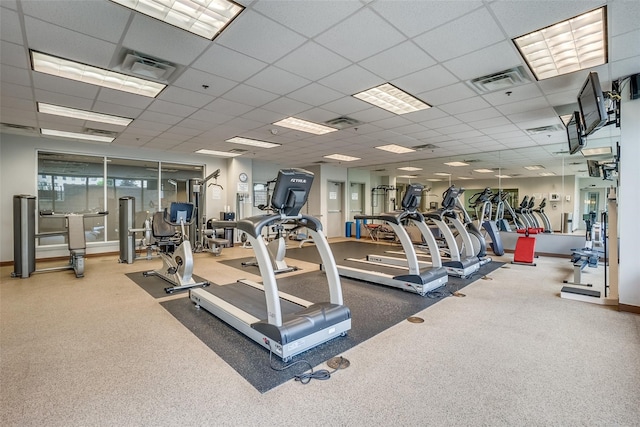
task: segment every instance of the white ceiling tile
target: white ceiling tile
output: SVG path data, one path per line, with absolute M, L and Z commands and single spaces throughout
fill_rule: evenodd
M 201 127 L 197 127 L 197 129 L 209 129 L 213 128 L 217 124 L 221 124 L 227 122 L 234 117 L 231 115 L 218 112 L 206 110 L 199 110 L 191 115 L 188 120 L 192 119 L 205 122 L 209 125 L 205 128 Z M 188 126 L 185 122 L 181 122 L 181 126 Z
M 170 124 L 161 123 L 157 121 L 148 121 L 141 118 L 133 121 L 126 129 L 137 132 L 145 132 L 142 134 L 149 135 L 158 135 L 172 127 Z
M 30 60 L 27 52 L 22 45 L 11 43 L 3 40 L 0 44 L 0 63 L 23 69 L 30 69 Z
M 193 69 L 187 69 L 180 77 L 176 79 L 173 85 L 181 88 L 186 89 L 209 96 L 219 96 L 225 93 L 237 85 L 236 82 L 205 72 Z M 207 86 L 206 89 L 203 85 Z
M 212 128 L 214 124 L 209 123 L 205 120 L 197 120 L 189 118 L 182 120 L 179 124 L 179 126 L 197 130 L 206 131 Z M 205 110 L 202 110 L 195 114 L 199 116 L 205 112 Z M 219 117 L 218 115 L 218 120 L 220 120 Z
M 173 86 L 169 86 L 162 91 L 158 96 L 157 99 L 162 100 L 166 100 L 180 104 L 195 107 L 202 107 L 214 100 L 215 96 L 204 93 L 201 93 Z M 202 92 L 208 92 L 204 88 Z
M 356 1 L 333 0 L 331 1 L 299 2 L 291 1 L 268 1 L 258 2 L 252 6 L 255 10 L 279 22 L 297 32 L 303 34 L 308 37 L 312 37 L 341 21 L 362 6 Z
M 233 128 L 237 129 L 242 132 L 258 128 L 263 124 L 257 121 L 248 119 L 243 117 L 237 117 L 223 124 L 227 127 Z M 238 146 L 234 148 L 239 148 Z
M 418 47 L 411 41 L 406 41 L 360 62 L 359 65 L 377 75 L 388 81 L 416 72 L 422 69 L 427 68 L 435 64 L 435 60 Z M 411 57 L 410 61 L 406 60 Z
M 417 94 L 417 97 L 432 106 L 438 106 L 464 99 L 471 98 L 477 95 L 474 91 L 469 88 L 465 83 L 457 83 L 456 84 L 433 90 L 424 92 Z
M 207 73 L 214 74 L 234 81 L 241 82 L 263 69 L 269 64 L 258 60 L 220 45 L 212 44 L 193 64 L 193 68 L 201 70 Z
M 37 101 L 47 103 L 86 110 L 91 110 L 93 103 L 92 99 L 77 97 L 70 95 L 35 89 L 35 96 Z
M 501 41 L 505 38 L 502 32 L 487 9 L 481 8 L 413 39 L 416 43 L 439 62 L 445 61 L 480 49 Z M 450 36 L 456 34 L 455 38 Z
M 298 75 L 314 81 L 320 79 L 341 69 L 345 68 L 351 64 L 351 62 L 311 40 L 296 49 L 275 63 L 276 66 L 286 69 Z
M 346 115 L 350 117 L 355 118 L 354 114 L 361 112 L 359 120 L 369 122 L 390 116 L 388 112 L 379 108 L 371 108 L 371 104 L 365 103 L 358 99 L 351 96 L 344 96 L 339 99 L 327 103 L 322 105 L 323 109 L 336 113 L 337 116 L 341 116 Z
M 612 77 L 617 79 L 622 78 L 638 73 L 639 69 L 638 66 L 638 62 L 639 58 L 635 57 L 619 61 L 612 62 L 610 66 L 611 68 L 611 73 Z
M 25 17 L 25 26 L 27 38 L 31 49 L 44 53 L 56 56 L 107 69 L 112 58 L 118 45 L 108 42 L 73 31 L 29 17 Z
M 378 85 L 384 82 L 379 77 L 371 73 L 356 65 L 353 65 L 320 80 L 319 83 L 332 89 L 347 95 L 351 95 Z
M 33 112 L 35 109 L 35 104 L 33 100 L 29 99 L 21 98 L 17 98 L 13 97 L 3 94 L 2 103 L 2 107 L 25 111 L 29 112 Z
M 352 15 L 337 25 L 316 37 L 315 41 L 352 61 L 356 62 L 382 51 L 403 41 L 405 37 L 377 15 L 368 9 L 362 9 L 356 14 Z
M 115 115 L 122 117 L 132 118 L 135 119 L 141 114 L 143 110 L 131 107 L 120 105 L 103 102 L 96 102 L 92 110 L 98 112 Z
M 462 100 L 446 104 L 439 106 L 442 110 L 450 114 L 454 115 L 472 111 L 485 109 L 490 106 L 485 100 L 478 96 L 473 98 Z
M 461 80 L 466 80 L 494 73 L 511 68 L 518 65 L 524 65 L 523 59 L 516 53 L 516 49 L 510 41 L 505 41 L 483 49 L 478 50 L 467 55 L 447 61 L 443 65 Z
M 174 125 L 179 122 L 183 119 L 180 117 L 168 114 L 160 113 L 147 110 L 140 115 L 139 118 L 141 120 L 160 123 L 165 124 Z
M 157 99 L 151 103 L 147 109 L 149 111 L 158 112 L 168 114 L 174 116 L 181 116 L 183 117 L 188 116 L 197 111 L 198 109 L 196 108 Z
M 497 106 L 496 108 L 508 117 L 514 114 L 527 112 L 533 109 L 533 110 L 540 109 L 545 107 L 549 107 L 548 101 L 543 97 L 539 97 L 529 100 L 516 102 L 505 105 Z
M 266 110 L 261 108 L 256 108 L 242 115 L 243 118 L 255 121 L 262 123 L 272 123 L 281 120 L 285 116 L 292 115 L 292 114 Z M 266 126 L 270 128 L 273 126 Z
M 419 0 L 411 1 L 383 1 L 372 3 L 370 7 L 377 11 L 397 28 L 409 37 L 413 37 L 426 31 L 465 14 L 478 7 L 482 6 L 482 1 L 439 1 L 439 2 Z
M 622 60 L 628 58 L 640 56 L 640 29 L 637 30 L 628 32 L 621 35 L 610 38 L 609 48 L 610 56 Z M 640 19 L 640 13 L 637 17 Z
M 392 83 L 401 89 L 411 94 L 416 94 L 451 85 L 458 82 L 457 78 L 440 65 L 436 65 L 427 69 L 419 71 L 395 80 Z
M 260 60 L 271 64 L 302 44 L 306 39 L 285 27 L 250 10 L 245 10 L 234 21 L 216 40 L 216 42 L 231 49 Z
M 608 32 L 610 37 L 614 37 L 631 31 L 637 31 L 638 27 L 638 17 L 640 17 L 640 2 L 632 0 L 627 0 L 620 3 L 616 3 L 616 7 L 608 7 L 607 11 L 608 19 Z
M 112 2 L 63 0 L 55 1 L 25 1 L 21 3 L 24 14 L 38 19 L 42 21 L 53 23 L 58 26 L 63 27 L 107 41 L 118 44 L 132 11 Z
M 314 105 L 322 105 L 339 99 L 344 97 L 343 94 L 316 83 L 312 83 L 288 94 L 287 97 L 306 103 Z
M 498 91 L 483 95 L 482 97 L 493 106 L 508 104 L 513 102 L 524 101 L 542 96 L 543 95 L 539 88 L 536 84 L 532 83 L 509 88 L 504 90 Z
M 242 115 L 254 109 L 256 107 L 228 100 L 221 98 L 217 98 L 205 107 L 206 110 L 208 110 L 229 115 Z
M 199 135 L 203 132 L 202 131 L 197 129 L 193 129 L 179 125 L 176 125 L 167 130 L 167 133 L 171 133 L 172 134 L 193 137 Z
M 189 65 L 210 45 L 211 41 L 186 31 L 136 12 L 129 28 L 122 41 L 122 45 L 130 49 L 167 61 L 183 65 Z
M 284 95 L 305 86 L 310 83 L 310 81 L 298 76 L 278 68 L 270 66 L 245 81 L 245 84 L 260 88 L 267 91 L 281 95 Z
M 464 122 L 470 122 L 474 123 L 474 127 L 479 128 L 475 124 L 479 121 L 483 121 L 485 122 L 495 118 L 499 117 L 508 122 L 502 115 L 499 111 L 494 108 L 488 108 L 455 115 L 456 118 Z
M 9 9 L 4 8 L 0 8 L 0 35 L 3 41 L 19 44 L 23 44 L 24 42 L 22 35 L 22 28 L 20 24 L 19 17 L 17 13 Z
M 261 106 L 279 97 L 278 95 L 256 88 L 245 85 L 239 85 L 224 94 L 223 98 L 225 99 L 243 104 L 250 105 L 257 107 Z
M 30 74 L 23 69 L 2 64 L 0 67 L 0 81 L 8 83 L 20 85 L 25 86 L 30 86 L 31 82 L 30 78 Z
M 284 116 L 293 116 L 299 113 L 307 110 L 313 107 L 312 106 L 295 100 L 284 97 L 281 97 L 277 99 L 262 106 L 263 109 L 278 113 Z

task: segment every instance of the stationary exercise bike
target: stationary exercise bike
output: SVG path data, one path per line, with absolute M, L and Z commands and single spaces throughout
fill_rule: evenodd
M 185 231 L 185 226 L 191 225 L 194 219 L 194 205 L 190 203 L 183 203 L 173 202 L 170 206 L 170 212 L 166 210 L 154 213 L 152 224 L 152 233 L 160 250 L 159 254 L 163 262 L 163 269 L 143 272 L 144 277 L 155 275 L 173 285 L 165 288 L 166 293 L 170 293 L 195 287 L 205 287 L 210 285 L 208 281 L 196 282 L 192 276 L 193 270 L 193 253 L 191 244 Z M 176 227 L 180 227 L 176 234 Z

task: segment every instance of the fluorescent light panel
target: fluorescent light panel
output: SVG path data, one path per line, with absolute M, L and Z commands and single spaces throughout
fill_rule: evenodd
M 50 129 L 45 129 L 40 129 L 42 135 L 52 136 L 65 138 L 78 139 L 83 140 L 101 142 L 110 143 L 116 138 L 103 136 L 71 132 L 62 131 Z
M 531 171 L 545 169 L 545 167 L 541 165 L 532 165 L 530 166 L 524 166 L 524 168 Z
M 410 172 L 419 171 L 423 170 L 424 169 L 417 167 L 406 166 L 408 167 L 401 167 L 396 169 L 406 171 Z
M 361 158 L 344 155 L 338 154 L 334 154 L 330 155 L 324 156 L 326 158 L 341 161 L 350 161 L 361 160 L 359 159 Z
M 60 116 L 110 124 L 122 126 L 127 126 L 131 123 L 133 119 L 98 113 L 50 104 L 38 102 L 37 104 L 37 108 L 40 113 L 50 114 Z
M 280 146 L 281 144 L 247 138 L 239 137 L 234 137 L 225 141 L 238 144 L 246 145 L 263 148 L 272 148 Z
M 557 175 L 553 172 L 542 172 L 537 175 L 541 176 L 553 176 Z
M 470 180 L 474 178 L 469 177 L 458 177 L 458 179 L 463 180 Z
M 399 115 L 426 109 L 430 108 L 431 106 L 394 86 L 389 83 L 387 83 L 353 95 L 355 97 L 378 107 Z
M 522 36 L 513 40 L 536 78 L 541 80 L 604 64 L 607 60 L 606 7 L 597 9 Z
M 448 166 L 457 167 L 466 166 L 470 164 L 464 162 L 458 161 L 454 161 L 452 162 L 445 162 L 444 164 Z
M 490 169 L 474 169 L 475 172 L 484 173 L 493 173 L 494 171 Z
M 403 154 L 413 152 L 417 151 L 416 150 L 398 145 L 394 144 L 390 144 L 390 145 L 379 146 L 375 147 L 375 148 L 393 153 L 398 154 Z
M 279 126 L 318 135 L 321 135 L 336 131 L 337 129 L 293 117 L 289 117 L 279 121 L 272 124 Z
M 592 148 L 585 148 L 581 150 L 583 156 L 590 156 L 601 155 L 609 154 L 613 153 L 611 147 L 596 147 Z
M 166 87 L 166 85 L 111 71 L 34 51 L 30 51 L 31 55 L 32 70 L 69 79 L 99 86 L 154 98 Z
M 452 174 L 448 173 L 436 172 L 438 173 L 434 173 L 434 175 L 439 176 L 452 176 L 450 175 Z
M 417 175 L 398 175 L 398 178 L 406 178 L 410 179 L 417 178 Z
M 439 182 L 443 180 L 441 179 L 433 178 L 429 178 L 425 181 L 434 182 Z
M 111 0 L 117 3 L 134 10 L 205 38 L 213 40 L 224 28 L 232 20 L 245 8 L 231 1 L 221 0 L 178 0 L 174 1 L 162 0 Z
M 496 177 L 501 178 L 511 178 L 511 176 L 507 175 L 495 175 Z
M 234 157 L 239 156 L 242 154 L 240 153 L 226 152 L 214 150 L 205 149 L 202 149 L 195 151 L 195 153 L 215 156 L 222 157 Z

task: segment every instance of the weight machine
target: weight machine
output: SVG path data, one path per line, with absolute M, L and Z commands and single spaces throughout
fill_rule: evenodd
M 14 225 L 14 270 L 11 274 L 12 277 L 28 278 L 32 273 L 59 271 L 73 269 L 77 278 L 84 277 L 86 246 L 86 239 L 84 223 L 84 218 L 106 216 L 109 212 L 85 213 L 81 214 L 73 213 L 56 213 L 52 211 L 40 211 L 40 217 L 53 218 L 65 218 L 65 230 L 35 233 L 35 223 L 36 197 L 28 195 L 15 195 L 13 201 Z M 66 236 L 69 253 L 69 261 L 67 265 L 36 270 L 35 249 L 36 239 L 51 236 Z

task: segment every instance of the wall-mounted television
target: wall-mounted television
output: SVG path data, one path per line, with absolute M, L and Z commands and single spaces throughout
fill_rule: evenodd
M 583 132 L 584 136 L 588 136 L 606 124 L 608 117 L 605 107 L 605 103 L 604 96 L 602 92 L 597 72 L 590 72 L 579 93 L 577 98 L 583 127 Z
M 574 154 L 583 149 L 586 145 L 586 140 L 583 135 L 582 128 L 580 113 L 578 112 L 574 112 L 570 121 L 566 124 L 566 128 L 568 140 L 568 146 L 570 154 Z
M 600 168 L 599 162 L 595 160 L 587 160 L 588 172 L 589 177 L 593 177 L 597 178 L 601 177 Z

